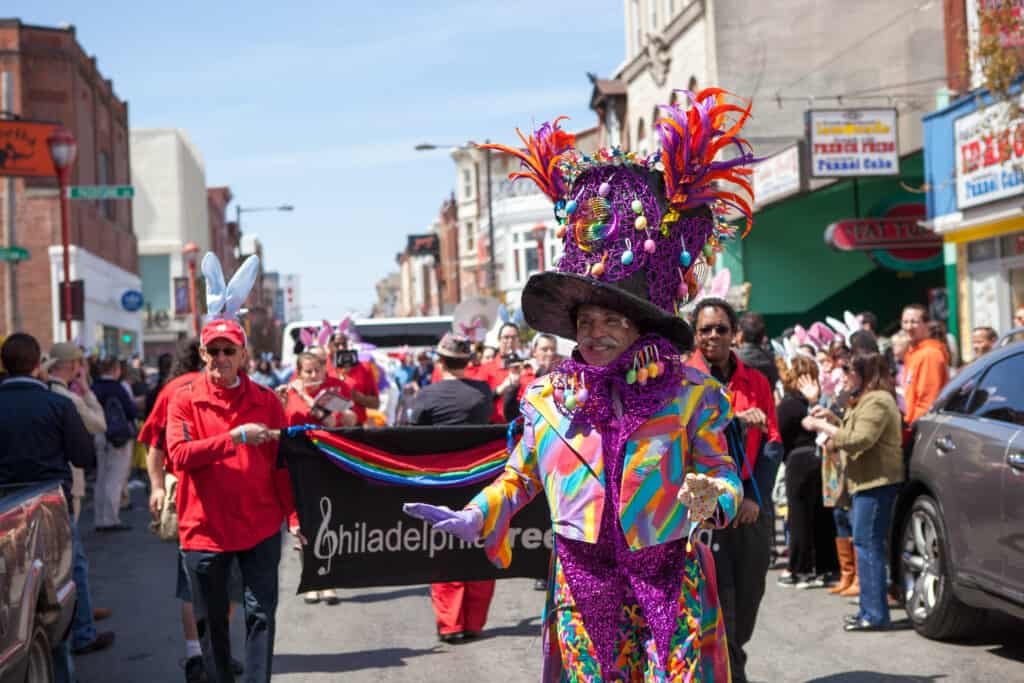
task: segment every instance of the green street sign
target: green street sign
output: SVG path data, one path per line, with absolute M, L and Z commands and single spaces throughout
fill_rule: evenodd
M 99 200 L 122 199 L 132 199 L 134 196 L 134 188 L 130 185 L 125 185 L 121 186 L 69 186 L 67 189 L 67 195 L 68 199 L 77 200 Z
M 10 247 L 0 247 L 0 261 L 18 262 L 28 260 L 30 257 L 29 251 L 21 247 L 14 246 Z

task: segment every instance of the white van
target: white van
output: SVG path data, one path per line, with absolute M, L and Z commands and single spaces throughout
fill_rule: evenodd
M 367 318 L 353 320 L 352 325 L 362 342 L 375 345 L 382 352 L 392 351 L 408 346 L 414 349 L 435 347 L 442 336 L 451 330 L 452 320 L 451 316 L 435 316 L 431 317 L 385 318 Z M 281 354 L 282 364 L 286 366 L 294 365 L 296 353 L 295 349 L 302 329 L 311 329 L 318 333 L 322 325 L 321 320 L 311 320 L 290 323 L 286 326 L 283 336 Z M 332 321 L 336 326 L 338 321 Z

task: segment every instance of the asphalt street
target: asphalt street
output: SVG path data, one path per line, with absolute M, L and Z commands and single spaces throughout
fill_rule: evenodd
M 486 631 L 479 640 L 457 645 L 440 644 L 436 639 L 427 586 L 397 587 L 341 592 L 341 605 L 306 605 L 295 593 L 300 561 L 287 538 L 282 560 L 274 680 L 286 683 L 341 681 L 474 683 L 481 680 L 528 682 L 540 680 L 539 615 L 544 597 L 526 580 L 499 580 Z M 975 683 L 1024 681 L 1024 623 L 1001 619 L 971 643 L 950 644 L 927 641 L 908 628 L 881 634 L 845 634 L 840 627 L 842 616 L 855 608 L 821 590 L 799 591 L 774 585 L 777 572 L 771 571 L 755 637 L 749 647 L 751 680 L 775 683 L 885 683 L 966 682 Z M 75 658 L 82 683 L 183 682 L 183 650 L 178 603 L 174 600 L 175 548 L 148 533 L 142 491 L 134 491 L 135 508 L 123 517 L 134 524 L 133 531 L 106 535 L 93 533 L 91 508 L 82 513 L 82 531 L 91 565 L 91 588 L 95 605 L 113 608 L 115 616 L 97 626 L 115 631 L 118 639 L 110 650 Z M 234 643 L 240 657 L 243 640 L 242 618 L 234 619 Z M 895 611 L 894 619 L 904 619 L 902 611 Z

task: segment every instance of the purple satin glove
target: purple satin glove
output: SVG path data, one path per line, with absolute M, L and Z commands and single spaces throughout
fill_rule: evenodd
M 424 520 L 431 524 L 435 529 L 449 533 L 466 542 L 474 542 L 478 540 L 483 526 L 483 515 L 476 506 L 454 511 L 445 506 L 436 506 L 423 503 L 405 503 L 402 510 L 410 516 Z

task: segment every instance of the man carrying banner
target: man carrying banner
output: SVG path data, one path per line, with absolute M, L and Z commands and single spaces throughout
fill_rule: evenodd
M 697 291 L 696 266 L 713 257 L 716 244 L 734 233 L 716 223 L 708 204 L 720 199 L 750 214 L 746 199 L 716 188 L 716 181 L 731 181 L 748 191 L 749 146 L 735 135 L 750 112 L 724 102 L 722 91 L 716 89 L 690 94 L 691 108 L 667 105 L 657 125 L 662 144 L 661 152 L 645 159 L 617 150 L 600 150 L 590 158 L 574 149 L 574 138 L 549 122 L 527 140 L 527 151 L 495 146 L 522 159 L 528 170 L 518 175 L 532 178 L 554 201 L 565 248 L 558 271 L 535 274 L 523 289 L 522 304 L 527 323 L 534 329 L 578 341 L 574 355 L 528 388 L 522 406 L 524 432 L 502 475 L 459 511 L 412 503 L 406 511 L 466 540 L 483 539 L 488 556 L 500 567 L 511 562 L 511 517 L 543 490 L 547 496 L 555 538 L 555 560 L 545 628 L 554 633 L 561 659 L 545 657 L 544 681 L 727 681 L 730 673 L 710 551 L 693 538 L 701 526 L 723 528 L 734 516 L 742 498 L 741 486 L 723 434 L 732 411 L 719 382 L 680 363 L 679 354 L 693 349 L 693 333 L 675 311 Z M 728 162 L 713 161 L 718 150 L 730 144 L 739 153 Z
M 251 381 L 242 370 L 248 361 L 245 333 L 235 318 L 258 273 L 258 257 L 250 257 L 226 286 L 216 257 L 208 253 L 202 263 L 207 282 L 208 304 L 214 319 L 202 328 L 200 353 L 206 370 L 171 398 L 166 439 L 172 468 L 178 476 L 177 505 L 180 544 L 184 554 L 207 679 L 213 683 L 234 683 L 230 647 L 228 585 L 231 565 L 237 560 L 242 576 L 246 630 L 245 673 L 247 682 L 270 681 L 274 646 L 282 523 L 295 508 L 287 470 L 278 466 L 276 438 L 285 426 L 284 409 L 274 392 Z
M 420 426 L 449 425 L 487 425 L 491 416 L 491 390 L 486 382 L 465 378 L 465 370 L 471 356 L 471 339 L 449 333 L 442 338 L 436 350 L 441 371 L 441 380 L 425 387 L 418 392 L 413 405 L 412 424 Z M 484 627 L 495 587 L 494 580 L 436 583 L 431 585 L 432 604 L 435 613 L 439 639 L 450 643 L 477 636 Z

